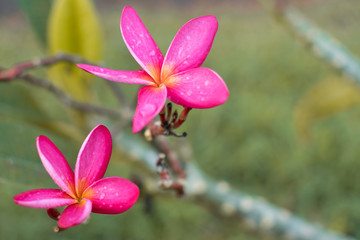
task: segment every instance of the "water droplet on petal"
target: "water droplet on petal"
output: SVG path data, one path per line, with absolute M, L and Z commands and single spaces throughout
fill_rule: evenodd
M 118 196 L 120 194 L 117 192 L 116 191 L 115 196 Z
M 190 96 L 192 95 L 192 91 L 190 89 L 188 92 L 187 90 L 187 95 Z
M 105 193 L 102 193 L 99 198 L 101 200 L 105 198 Z
M 205 81 L 204 84 L 206 86 L 208 86 L 210 82 L 209 81 Z
M 154 56 L 155 55 L 155 51 L 153 49 L 149 54 L 149 56 Z
M 191 38 L 188 34 L 186 37 L 187 40 L 190 40 Z
M 205 101 L 205 98 L 203 97 L 202 96 L 201 101 Z

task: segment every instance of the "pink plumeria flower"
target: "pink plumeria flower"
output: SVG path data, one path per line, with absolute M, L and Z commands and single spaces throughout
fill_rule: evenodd
M 15 196 L 14 200 L 17 204 L 28 207 L 46 209 L 67 206 L 58 219 L 58 224 L 61 229 L 65 229 L 79 224 L 85 221 L 89 216 L 91 212 L 106 214 L 118 214 L 126 211 L 134 205 L 138 198 L 139 190 L 137 186 L 129 180 L 118 177 L 113 177 L 103 178 L 105 173 L 110 159 L 112 148 L 112 142 L 111 135 L 108 129 L 102 125 L 98 125 L 89 133 L 80 150 L 75 167 L 75 173 L 73 172 L 65 158 L 55 145 L 46 136 L 39 136 L 37 139 L 37 147 L 40 158 L 45 168 L 54 181 L 62 189 L 37 189 L 28 191 Z
M 88 72 L 108 80 L 126 83 L 146 85 L 139 90 L 138 97 L 138 103 L 133 121 L 133 133 L 138 132 L 158 114 L 164 106 L 167 98 L 171 101 L 184 107 L 197 108 L 209 108 L 217 106 L 224 103 L 227 99 L 229 94 L 228 88 L 220 76 L 212 70 L 207 68 L 200 68 L 211 48 L 218 26 L 218 24 L 215 16 L 209 15 L 193 19 L 186 23 L 178 32 L 174 38 L 164 58 L 158 47 L 134 9 L 131 7 L 125 7 L 120 22 L 120 29 L 126 45 L 135 59 L 144 70 L 134 71 L 121 71 L 83 64 L 78 64 L 79 67 Z

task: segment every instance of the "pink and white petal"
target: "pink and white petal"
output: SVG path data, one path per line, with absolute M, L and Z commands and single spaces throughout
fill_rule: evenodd
M 58 223 L 59 227 L 62 228 L 68 228 L 79 224 L 85 221 L 89 216 L 92 210 L 92 203 L 90 200 L 86 199 L 82 199 L 80 203 L 73 204 L 69 206 L 64 210 L 60 216 Z
M 75 200 L 63 191 L 58 189 L 34 189 L 36 190 L 32 190 L 25 192 L 19 194 L 14 197 L 14 202 L 20 205 L 28 207 L 37 208 L 53 208 L 60 207 L 68 205 L 75 203 Z
M 164 106 L 166 101 L 167 91 L 166 87 L 163 84 L 159 87 L 147 86 L 142 87 L 139 91 L 138 96 L 138 102 L 134 118 L 133 119 L 133 134 L 139 131 L 147 124 L 161 111 Z
M 91 65 L 81 64 L 77 64 L 78 67 L 88 72 L 97 76 L 108 80 L 113 81 L 131 84 L 139 84 L 148 85 L 153 83 L 151 76 L 150 76 L 144 71 L 122 71 L 99 67 Z
M 75 192 L 74 181 L 74 175 L 73 171 L 64 157 L 57 147 L 47 137 L 43 136 L 39 136 L 37 139 L 37 148 L 41 161 L 47 171 L 51 177 L 60 188 L 71 196 L 74 196 Z
M 106 127 L 102 125 L 98 125 L 91 131 L 83 143 L 78 155 L 77 161 L 75 167 L 75 184 L 76 188 L 77 196 L 81 196 L 82 192 L 89 186 L 94 182 L 102 178 L 105 173 L 111 156 L 112 148 L 112 142 L 111 135 L 109 131 Z
M 165 83 L 167 87 L 168 93 L 168 99 L 173 102 L 179 105 L 192 108 L 209 108 L 217 106 L 223 104 L 227 99 L 229 95 L 229 91 L 225 83 L 222 79 L 217 73 L 210 69 L 206 68 L 195 68 L 178 74 L 173 76 Z
M 99 180 L 92 185 L 84 192 L 83 196 L 86 198 L 91 200 L 93 205 L 92 212 L 106 214 L 118 214 L 126 211 L 134 205 L 138 198 L 139 194 L 139 188 L 135 184 L 128 180 L 118 177 L 110 177 Z
M 135 59 L 144 70 L 155 79 L 159 79 L 161 67 L 163 62 L 163 55 L 160 50 L 136 12 L 132 7 L 127 6 L 123 10 L 120 22 L 120 29 L 125 43 L 130 52 Z
M 211 15 L 200 17 L 191 20 L 184 25 L 178 32 L 174 38 L 168 50 L 164 60 L 161 75 L 163 79 L 171 75 L 193 68 L 200 67 L 206 58 L 210 50 L 216 33 L 218 28 L 218 23 L 216 17 Z

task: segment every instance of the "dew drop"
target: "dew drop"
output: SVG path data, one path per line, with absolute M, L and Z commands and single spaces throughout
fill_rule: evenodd
M 210 85 L 209 84 L 209 81 L 205 81 L 204 84 L 206 86 Z
M 187 40 L 190 40 L 191 38 L 188 34 L 186 37 Z
M 117 192 L 116 191 L 115 196 L 118 196 L 120 194 Z
M 99 198 L 101 200 L 105 198 L 105 193 L 102 193 Z
M 154 56 L 155 55 L 155 51 L 153 49 L 149 54 L 149 56 Z
M 111 204 L 108 206 L 111 208 L 114 206 Z
M 200 86 L 195 87 L 198 89 L 200 89 Z
M 187 93 L 188 96 L 191 96 L 192 95 L 192 91 L 190 89 Z
M 201 101 L 205 101 L 205 98 L 203 97 L 202 96 Z

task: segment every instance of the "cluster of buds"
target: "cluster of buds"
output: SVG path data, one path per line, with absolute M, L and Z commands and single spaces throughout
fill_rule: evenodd
M 47 208 L 47 213 L 50 218 L 56 221 L 58 221 L 60 217 L 60 213 L 61 214 L 57 209 L 53 208 L 49 208 L 48 210 Z M 53 229 L 54 232 L 59 232 L 65 230 L 65 229 L 58 226 L 54 226 Z
M 180 135 L 174 132 L 173 130 L 179 128 L 185 121 L 189 113 L 192 108 L 186 107 L 185 106 L 179 117 L 178 110 L 172 111 L 172 103 L 168 103 L 161 111 L 159 114 L 160 118 L 160 125 L 153 124 L 149 123 L 147 131 L 145 131 L 145 135 L 148 140 L 152 140 L 155 136 L 161 135 L 170 136 L 180 137 L 184 137 L 188 136 L 186 132 L 184 132 Z
M 157 167 L 157 171 L 161 178 L 161 180 L 159 184 L 161 188 L 166 189 L 171 189 L 175 190 L 178 196 L 183 196 L 184 194 L 184 182 L 182 181 L 173 181 L 170 176 L 169 173 L 168 169 L 168 165 L 166 161 L 166 155 L 162 153 L 158 155 L 160 156 L 159 157 L 156 165 Z

